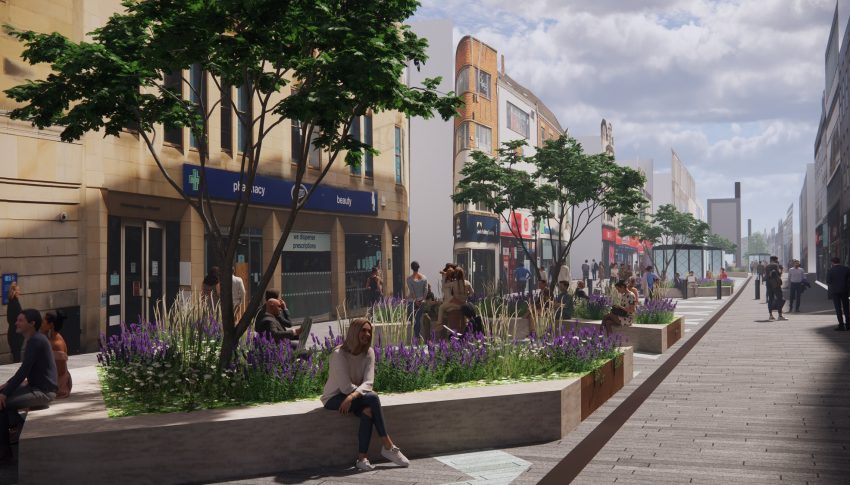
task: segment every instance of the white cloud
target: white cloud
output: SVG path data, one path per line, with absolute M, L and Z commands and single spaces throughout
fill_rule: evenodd
M 702 197 L 729 197 L 732 181 L 742 180 L 745 198 L 757 190 L 769 191 L 745 206 L 744 218 L 753 217 L 755 226 L 773 225 L 797 197 L 805 164 L 811 161 L 824 81 L 823 57 L 835 3 L 829 0 L 644 0 L 639 2 L 615 0 L 532 0 L 518 3 L 514 0 L 425 0 L 421 15 L 452 17 L 460 33 L 475 35 L 505 55 L 507 72 L 542 98 L 572 135 L 597 134 L 600 118 L 613 122 L 618 157 L 654 158 L 656 167 L 665 167 L 673 147 L 697 177 L 697 187 Z M 840 0 L 841 25 L 845 23 L 850 0 Z M 783 190 L 771 190 L 778 183 Z

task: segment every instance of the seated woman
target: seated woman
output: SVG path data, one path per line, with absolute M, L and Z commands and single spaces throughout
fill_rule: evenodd
M 352 413 L 360 418 L 360 425 L 358 434 L 359 454 L 355 466 L 359 470 L 370 470 L 374 468 L 369 461 L 367 456 L 373 425 L 383 441 L 381 456 L 404 468 L 409 465 L 409 461 L 392 441 L 386 431 L 380 401 L 377 394 L 373 390 L 373 383 L 375 372 L 375 353 L 371 346 L 372 340 L 372 323 L 364 318 L 358 318 L 353 320 L 347 332 L 344 343 L 333 350 L 330 357 L 329 374 L 321 400 L 326 409 L 339 411 L 342 415 Z
M 580 279 L 577 283 L 577 287 L 574 293 L 574 299 L 578 299 L 581 298 L 587 300 L 588 296 L 585 290 L 585 282 L 581 280 Z
M 72 387 L 72 378 L 67 366 L 68 358 L 68 352 L 66 342 L 60 333 L 66 316 L 60 311 L 46 313 L 42 324 L 39 331 L 46 336 L 51 345 L 57 369 L 57 382 L 58 390 L 55 395 L 57 399 L 68 398 Z
M 559 291 L 555 301 L 556 303 L 556 312 L 555 317 L 557 322 L 558 321 L 571 318 L 574 310 L 574 297 L 569 291 L 569 280 L 563 280 L 559 282 L 558 290 Z
M 469 296 L 465 284 L 465 274 L 462 268 L 459 267 L 454 269 L 451 274 L 450 279 L 445 286 L 443 303 L 439 306 L 437 321 L 441 325 L 447 312 L 460 310 L 467 302 Z M 455 331 L 463 331 L 463 328 L 456 328 Z
M 621 280 L 614 285 L 617 291 L 617 296 L 610 312 L 602 319 L 602 324 L 607 334 L 611 334 L 614 326 L 630 326 L 633 322 L 633 318 L 636 308 L 637 298 L 633 292 L 629 291 L 625 282 Z

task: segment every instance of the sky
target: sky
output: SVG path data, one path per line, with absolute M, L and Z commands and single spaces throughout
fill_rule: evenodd
M 699 202 L 705 207 L 706 199 L 734 197 L 734 181 L 742 183 L 742 233 L 746 236 L 746 220 L 751 217 L 754 231 L 775 227 L 793 202 L 796 228 L 799 216 L 797 206 L 806 164 L 814 162 L 814 141 L 819 123 L 824 85 L 824 55 L 836 2 L 823 0 L 747 0 L 735 1 L 677 0 L 424 0 L 412 21 L 447 17 L 455 26 L 455 44 L 464 35 L 474 35 L 504 55 L 506 72 L 540 97 L 572 136 L 597 135 L 602 118 L 612 122 L 617 159 L 653 158 L 656 170 L 670 170 L 671 149 L 675 150 L 695 179 Z M 850 13 L 850 0 L 838 1 L 841 33 Z

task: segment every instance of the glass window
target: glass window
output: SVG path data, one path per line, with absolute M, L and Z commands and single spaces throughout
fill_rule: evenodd
M 245 227 L 239 237 L 233 264 L 233 274 L 243 279 L 246 290 L 246 301 L 250 300 L 253 294 L 259 290 L 259 282 L 264 270 L 262 244 L 262 230 L 257 228 L 249 228 Z M 222 266 L 212 236 L 205 234 L 206 269 L 207 273 L 212 266 Z M 229 238 L 229 228 L 223 226 L 222 231 L 226 245 Z
M 300 318 L 308 316 L 317 317 L 327 317 L 333 309 L 331 302 L 331 269 L 330 234 L 322 233 L 296 232 L 292 231 L 281 254 L 282 274 L 282 295 L 288 307 L 291 318 Z
M 488 73 L 480 70 L 476 68 L 478 86 L 477 84 L 477 92 L 481 95 L 487 98 L 490 98 L 491 90 L 491 85 L 490 87 L 491 79 L 491 75 Z
M 199 63 L 194 63 L 190 69 L 190 77 L 189 81 L 191 86 L 190 93 L 190 100 L 197 106 L 197 111 L 202 117 L 206 115 L 205 111 L 206 101 L 206 76 Z M 194 133 L 190 129 L 190 146 L 197 149 L 200 148 L 200 140 L 195 137 Z
M 250 87 L 247 82 L 238 88 L 238 97 L 237 101 L 240 114 L 237 137 L 238 139 L 238 151 L 243 152 L 249 148 L 250 138 L 248 130 L 252 129 L 253 123 L 252 124 L 253 113 L 250 92 Z
M 488 127 L 480 125 L 476 125 L 476 148 L 483 152 L 490 153 L 492 150 L 492 130 Z
M 322 159 L 321 156 L 321 150 L 315 147 L 315 141 L 319 135 L 319 131 L 315 126 L 311 135 L 310 148 L 310 154 L 308 162 L 310 168 L 319 169 L 321 168 Z
M 706 276 L 703 267 L 703 250 L 689 250 L 690 256 L 689 271 L 693 271 L 697 278 L 702 278 Z
M 168 73 L 164 73 L 163 86 L 167 91 L 174 93 L 177 97 L 182 98 L 182 73 L 178 70 L 177 72 Z M 168 144 L 179 146 L 183 146 L 183 132 L 182 127 L 167 125 L 164 128 L 164 142 Z
M 464 67 L 458 72 L 456 80 L 456 86 L 455 88 L 456 94 L 461 94 L 465 92 L 469 91 L 469 72 L 470 68 L 467 66 Z
M 525 112 L 511 103 L 507 101 L 507 127 L 513 131 L 524 136 L 524 137 L 528 138 L 530 133 L 529 128 L 530 126 L 529 115 Z
M 345 304 L 348 309 L 366 308 L 371 302 L 367 282 L 372 267 L 380 267 L 382 258 L 381 244 L 382 240 L 380 234 L 345 234 L 345 277 L 346 299 Z M 386 280 L 386 276 L 378 269 L 382 279 Z
M 290 120 L 291 128 L 291 161 L 296 164 L 300 163 L 302 158 L 302 144 L 303 144 L 301 131 L 302 129 L 302 125 L 300 121 L 295 119 Z
M 372 114 L 364 116 L 364 124 L 363 128 L 364 132 L 364 138 L 363 142 L 370 147 L 373 147 L 373 125 Z M 364 164 L 365 177 L 373 177 L 373 156 L 370 152 L 365 153 L 363 158 Z
M 456 138 L 455 143 L 456 147 L 456 151 L 458 151 L 469 148 L 469 122 L 464 122 L 459 125 L 456 130 Z
M 394 151 L 395 167 L 395 180 L 397 184 L 402 184 L 402 135 L 400 127 L 395 127 L 395 147 Z
M 222 83 L 221 90 L 221 105 L 220 109 L 221 115 L 221 124 L 220 128 L 221 138 L 221 149 L 228 152 L 232 152 L 232 99 L 231 86 Z
M 361 128 L 362 116 L 357 116 L 353 121 L 350 129 L 350 133 L 353 139 L 358 141 L 362 141 Z M 361 165 L 355 166 L 350 166 L 350 174 L 352 175 L 359 176 L 361 173 L 361 169 L 363 160 L 361 157 Z

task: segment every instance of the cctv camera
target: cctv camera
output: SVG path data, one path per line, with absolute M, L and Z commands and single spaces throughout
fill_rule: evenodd
M 58 219 L 62 222 L 64 222 L 68 220 L 68 214 L 65 212 L 61 212 L 58 217 Z

